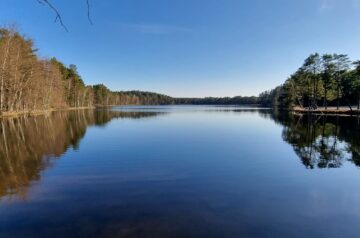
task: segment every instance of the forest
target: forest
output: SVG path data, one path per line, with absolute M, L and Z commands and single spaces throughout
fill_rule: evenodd
M 37 49 L 35 48 L 32 40 L 23 36 L 15 30 L 1 27 L 0 32 L 0 112 L 2 115 L 20 112 L 29 112 L 44 111 L 52 109 L 92 107 L 96 105 L 113 105 L 146 104 L 171 104 L 175 102 L 171 97 L 155 93 L 135 91 L 123 92 L 112 92 L 103 84 L 91 86 L 86 85 L 79 74 L 75 65 L 66 66 L 55 58 L 47 59 L 42 59 L 36 55 Z
M 195 98 L 176 98 L 174 101 L 175 104 L 181 104 L 200 105 L 255 105 L 259 103 L 258 101 L 258 97 L 253 96 L 247 97 L 238 96 L 234 97 L 215 97 Z
M 45 111 L 53 109 L 68 108 L 80 108 L 98 106 L 123 105 L 158 105 L 181 104 L 193 104 L 197 105 L 214 104 L 228 105 L 241 104 L 258 104 L 258 97 L 232 97 L 216 98 L 212 97 L 202 98 L 176 98 L 156 93 L 136 91 L 111 91 L 109 88 L 102 84 L 90 86 L 85 84 L 78 72 L 76 65 L 72 64 L 67 66 L 55 58 L 47 59 L 43 59 L 37 56 L 37 51 L 32 40 L 25 37 L 15 30 L 6 28 L 0 28 L 0 35 L 0 111 L 2 115 L 15 113 Z
M 256 103 L 256 97 L 244 98 L 240 97 L 230 98 L 214 98 L 194 99 L 174 98 L 164 95 L 150 92 L 132 91 L 124 91 L 116 92 L 112 91 L 102 84 L 90 86 L 86 85 L 77 70 L 76 66 L 72 64 L 67 66 L 55 58 L 47 59 L 42 59 L 38 57 L 32 40 L 22 36 L 19 32 L 10 29 L 2 28 L 0 32 L 0 113 L 9 113 L 39 111 L 62 108 L 76 108 L 111 105 L 143 105 L 186 104 L 221 104 Z
M 310 55 L 304 62 L 302 66 L 293 74 L 288 78 L 284 84 L 272 90 L 259 94 L 259 103 L 262 105 L 269 105 L 281 108 L 292 108 L 296 107 L 314 110 L 320 107 L 324 108 L 325 110 L 329 107 L 333 107 L 338 110 L 342 107 L 348 107 L 351 111 L 355 108 L 360 109 L 360 61 L 356 61 L 352 62 L 346 54 L 325 54 L 321 55 L 317 53 Z
M 349 107 L 351 111 L 355 107 L 360 108 L 360 61 L 351 62 L 346 54 L 327 54 L 321 55 L 317 53 L 311 55 L 305 60 L 303 65 L 280 86 L 272 90 L 264 92 L 258 96 L 244 97 L 239 96 L 218 98 L 214 97 L 198 98 L 176 98 L 156 93 L 136 91 L 112 91 L 103 84 L 93 85 L 86 85 L 78 72 L 76 65 L 67 66 L 55 58 L 47 59 L 40 58 L 32 40 L 22 35 L 18 31 L 7 28 L 0 28 L 0 115 L 10 115 L 19 113 L 38 112 L 64 108 L 85 108 L 97 106 L 126 105 L 160 105 L 181 104 L 204 105 L 259 105 L 267 107 L 288 108 L 298 107 L 302 108 L 315 109 L 319 107 Z

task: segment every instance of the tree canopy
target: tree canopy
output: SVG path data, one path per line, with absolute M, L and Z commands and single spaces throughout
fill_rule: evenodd
M 273 90 L 262 93 L 259 97 L 261 104 L 266 105 L 272 105 L 283 108 L 304 107 L 311 109 L 315 109 L 320 106 L 324 107 L 325 109 L 329 106 L 336 106 L 338 110 L 340 106 L 344 106 L 349 107 L 351 111 L 353 106 L 356 105 L 359 110 L 360 106 L 360 90 L 359 86 L 360 74 L 360 61 L 351 62 L 346 54 L 327 54 L 321 55 L 316 53 L 310 55 L 299 69 L 287 79 L 285 83 Z

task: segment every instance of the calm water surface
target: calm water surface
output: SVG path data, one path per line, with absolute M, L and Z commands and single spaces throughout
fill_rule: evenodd
M 0 132 L 0 238 L 85 237 L 281 237 L 360 237 L 360 119 L 355 117 L 296 116 L 264 109 L 233 107 L 158 106 L 154 107 L 118 107 L 108 110 L 61 111 L 45 116 L 1 120 Z

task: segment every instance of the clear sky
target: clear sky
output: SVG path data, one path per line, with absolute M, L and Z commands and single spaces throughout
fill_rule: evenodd
M 41 56 L 46 57 L 55 56 L 66 64 L 76 64 L 86 84 L 105 83 L 111 90 L 129 90 L 134 89 L 159 92 L 173 96 L 215 96 L 256 95 L 262 91 L 273 88 L 285 81 L 288 76 L 298 68 L 310 53 L 346 53 L 354 60 L 360 58 L 360 0 L 91 0 L 91 13 L 94 25 L 90 25 L 87 20 L 86 0 L 51 0 L 61 13 L 69 32 L 65 32 L 61 26 L 53 22 L 54 14 L 35 0 L 0 0 L 0 24 L 7 24 L 16 22 L 22 33 L 33 38 Z

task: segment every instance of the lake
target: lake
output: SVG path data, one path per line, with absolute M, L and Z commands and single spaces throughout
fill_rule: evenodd
M 24 118 L 2 119 L 0 129 L 0 238 L 85 237 L 295 237 L 360 237 L 360 121 L 358 117 L 297 115 L 267 109 L 235 107 L 195 106 L 139 106 L 104 109 L 54 112 L 50 115 Z

